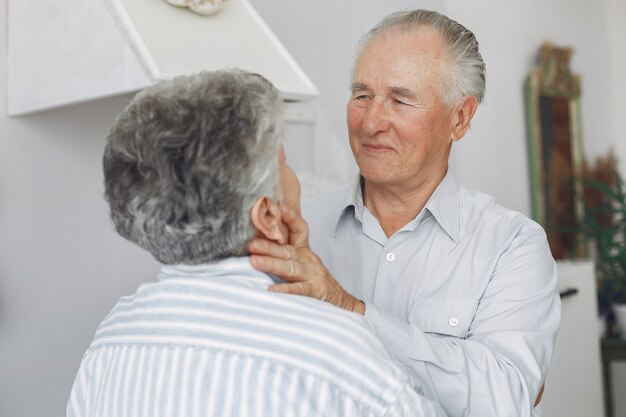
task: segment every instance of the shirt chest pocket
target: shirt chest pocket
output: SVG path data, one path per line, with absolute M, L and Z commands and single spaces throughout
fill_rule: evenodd
M 454 298 L 430 298 L 428 299 L 415 299 L 409 315 L 409 322 L 415 325 L 427 333 L 433 333 L 463 338 L 467 337 L 469 330 L 477 308 L 477 300 Z

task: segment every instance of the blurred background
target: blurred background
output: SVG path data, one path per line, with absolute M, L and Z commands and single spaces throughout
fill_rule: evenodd
M 417 7 L 437 10 L 462 23 L 476 34 L 487 68 L 487 94 L 466 137 L 453 148 L 451 170 L 464 185 L 494 195 L 500 204 L 531 216 L 531 194 L 523 83 L 534 65 L 538 49 L 544 41 L 574 49 L 570 67 L 582 80 L 581 110 L 582 142 L 585 157 L 591 161 L 613 149 L 622 175 L 626 174 L 626 141 L 621 123 L 626 116 L 626 47 L 626 2 L 622 0 L 528 0 L 523 2 L 510 0 L 357 0 L 301 2 L 290 0 L 249 0 L 319 90 L 319 99 L 296 105 L 307 116 L 288 122 L 286 144 L 288 160 L 311 190 L 325 189 L 353 180 L 356 170 L 347 141 L 345 109 L 356 42 L 362 33 L 391 11 Z M 160 265 L 148 254 L 114 234 L 103 197 L 101 157 L 109 127 L 132 95 L 127 94 L 17 117 L 6 116 L 7 80 L 8 0 L 0 0 L 0 417 L 50 417 L 64 415 L 67 398 L 82 355 L 91 340 L 96 327 L 120 296 L 132 293 L 140 283 L 154 279 Z M 544 416 L 601 416 L 604 411 L 599 341 L 600 335 L 596 312 L 593 265 L 585 261 L 560 263 L 561 274 L 580 291 L 578 300 L 564 300 L 564 328 L 542 404 Z M 626 362 L 612 364 L 612 390 L 616 415 L 626 417 Z M 72 7 L 73 0 L 56 1 Z M 576 406 L 569 412 L 569 402 Z

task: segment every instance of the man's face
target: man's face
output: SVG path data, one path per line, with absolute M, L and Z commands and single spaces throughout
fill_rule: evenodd
M 406 33 L 391 32 L 374 38 L 363 50 L 357 61 L 353 77 L 352 94 L 347 107 L 347 121 L 351 148 L 362 175 L 367 182 L 384 185 L 393 185 L 411 189 L 445 172 L 451 145 L 451 133 L 454 123 L 453 112 L 444 105 L 439 94 L 442 89 L 442 73 L 446 70 L 447 58 L 440 35 L 433 28 L 423 27 L 414 32 Z

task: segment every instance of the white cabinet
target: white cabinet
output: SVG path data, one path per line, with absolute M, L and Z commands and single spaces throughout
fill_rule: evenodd
M 559 290 L 563 292 L 569 289 L 577 290 L 576 294 L 562 299 L 562 322 L 551 367 L 545 385 L 545 392 L 539 410 L 542 417 L 604 417 L 604 412 L 601 370 L 600 341 L 598 320 L 594 266 L 592 261 L 558 262 Z
M 138 90 L 157 80 L 183 74 L 229 67 L 237 67 L 262 74 L 276 85 L 286 99 L 297 100 L 311 99 L 318 95 L 316 88 L 247 0 L 229 0 L 224 10 L 213 16 L 200 16 L 184 8 L 177 8 L 161 0 L 62 0 L 48 1 L 26 0 L 8 0 L 8 114 L 18 115 Z

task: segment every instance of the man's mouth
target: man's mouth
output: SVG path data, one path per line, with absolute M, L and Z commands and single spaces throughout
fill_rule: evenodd
M 391 148 L 387 146 L 383 145 L 375 144 L 363 144 L 363 148 L 367 151 L 372 152 L 381 152 L 391 150 Z

